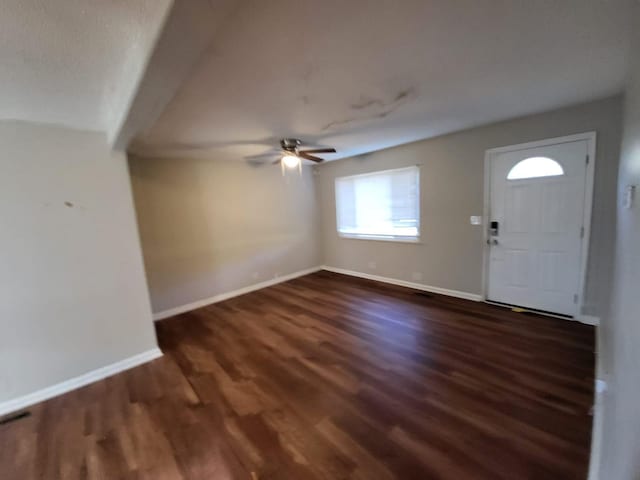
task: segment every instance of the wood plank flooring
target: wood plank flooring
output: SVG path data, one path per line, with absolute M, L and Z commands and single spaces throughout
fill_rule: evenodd
M 518 313 L 489 305 L 428 294 L 324 272 L 320 272 L 159 322 L 156 328 L 165 357 L 33 407 L 30 417 L 0 426 L 0 477 L 5 480 L 46 479 L 287 479 L 364 480 L 419 479 L 586 479 L 590 438 L 594 354 L 594 328 L 578 323 Z

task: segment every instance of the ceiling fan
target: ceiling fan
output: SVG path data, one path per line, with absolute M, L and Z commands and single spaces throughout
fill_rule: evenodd
M 280 142 L 282 156 L 273 163 L 274 165 L 280 163 L 283 167 L 292 168 L 299 168 L 301 165 L 301 160 L 304 159 L 319 163 L 324 161 L 324 159 L 316 156 L 314 154 L 325 153 L 336 153 L 335 148 L 325 148 L 304 150 L 300 150 L 299 148 L 302 142 L 298 139 L 288 138 L 283 138 Z

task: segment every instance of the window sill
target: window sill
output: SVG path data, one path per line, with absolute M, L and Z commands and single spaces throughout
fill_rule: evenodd
M 373 241 L 394 242 L 399 243 L 420 244 L 421 242 L 419 237 L 399 237 L 376 235 L 368 235 L 352 234 L 338 233 L 338 237 L 346 239 L 365 240 Z

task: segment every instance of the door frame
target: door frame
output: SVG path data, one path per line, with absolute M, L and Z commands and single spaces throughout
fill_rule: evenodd
M 484 169 L 484 200 L 483 211 L 484 225 L 482 243 L 483 241 L 482 295 L 483 301 L 488 302 L 489 270 L 489 256 L 490 248 L 488 244 L 489 236 L 488 228 L 491 216 L 490 202 L 491 196 L 491 169 L 492 161 L 498 154 L 533 148 L 573 142 L 583 140 L 587 141 L 588 160 L 585 183 L 585 192 L 583 217 L 584 235 L 581 242 L 580 263 L 580 274 L 578 288 L 578 300 L 575 305 L 573 320 L 581 320 L 585 289 L 591 231 L 591 218 L 592 214 L 596 156 L 596 131 L 582 133 L 493 148 L 485 150 Z

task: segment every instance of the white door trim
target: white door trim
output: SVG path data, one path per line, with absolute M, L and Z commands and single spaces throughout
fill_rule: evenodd
M 578 294 L 578 300 L 574 314 L 574 319 L 578 320 L 581 316 L 584 297 L 591 231 L 591 220 L 593 203 L 594 177 L 596 157 L 596 131 L 583 133 L 500 147 L 490 149 L 485 152 L 484 169 L 484 197 L 483 216 L 484 220 L 483 243 L 483 260 L 482 293 L 483 300 L 487 301 L 489 267 L 488 228 L 491 214 L 490 203 L 491 171 L 491 163 L 496 154 L 583 140 L 587 140 L 587 145 L 589 160 L 587 165 L 583 219 L 584 235 L 582 239 L 580 261 L 580 274 Z

